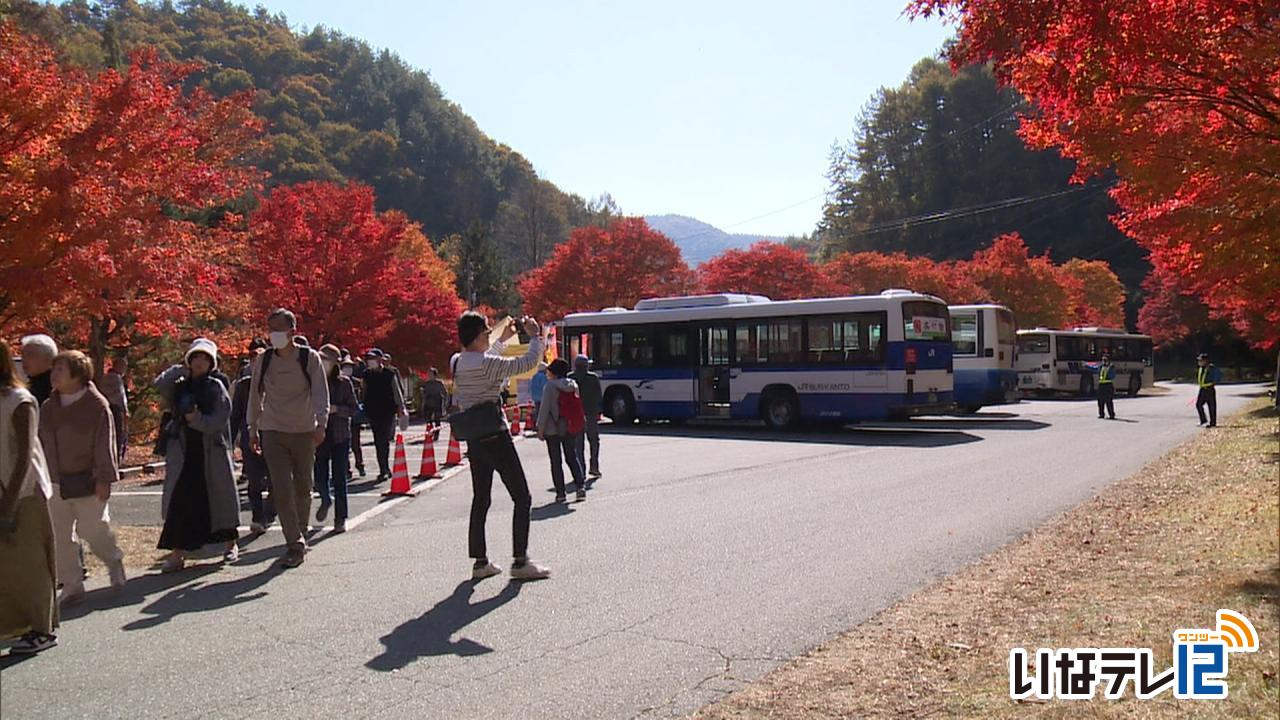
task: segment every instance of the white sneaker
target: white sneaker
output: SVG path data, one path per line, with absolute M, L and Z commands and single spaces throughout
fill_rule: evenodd
M 551 574 L 550 569 L 539 566 L 528 560 L 523 566 L 513 567 L 510 571 L 511 578 L 517 580 L 538 580 L 550 578 Z
M 481 580 L 501 574 L 502 569 L 490 562 L 481 567 L 473 567 L 472 580 Z
M 109 577 L 111 588 L 120 589 L 124 588 L 127 582 L 127 576 L 122 559 L 110 564 L 108 569 L 109 573 Z
M 239 557 L 239 550 L 238 545 L 233 545 L 223 553 L 223 563 L 234 563 L 238 561 Z

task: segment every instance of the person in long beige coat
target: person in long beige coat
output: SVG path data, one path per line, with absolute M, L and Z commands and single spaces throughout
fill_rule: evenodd
M 37 436 L 38 411 L 35 397 L 23 387 L 16 375 L 10 347 L 0 339 L 0 639 L 18 637 L 10 652 L 29 655 L 53 646 L 58 642 L 54 633 L 59 620 L 56 596 L 55 543 L 48 503 L 53 491 L 41 446 Z

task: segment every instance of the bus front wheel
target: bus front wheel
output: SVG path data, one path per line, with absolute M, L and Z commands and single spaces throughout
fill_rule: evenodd
M 772 390 L 765 395 L 762 401 L 761 413 L 766 424 L 773 430 L 791 430 L 799 425 L 799 403 L 794 393 L 784 390 Z
M 609 391 L 605 399 L 604 405 L 606 409 L 606 413 L 615 424 L 622 425 L 630 425 L 635 421 L 636 415 L 634 399 L 630 391 L 624 388 L 616 388 Z

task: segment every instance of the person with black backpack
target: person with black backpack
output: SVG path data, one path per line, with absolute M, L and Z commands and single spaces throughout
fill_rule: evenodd
M 585 474 L 576 450 L 579 438 L 584 431 L 585 417 L 576 382 L 568 377 L 570 367 L 564 359 L 556 359 L 546 367 L 548 380 L 543 391 L 537 425 L 538 436 L 547 443 L 556 495 L 555 502 L 563 502 L 567 499 L 562 461 L 567 464 L 577 487 L 576 498 L 579 502 L 586 500 L 586 483 Z
M 328 385 L 318 353 L 309 347 L 295 344 L 296 319 L 293 313 L 282 308 L 271 313 L 268 319 L 271 348 L 256 359 L 252 369 L 248 415 L 248 423 L 253 450 L 262 452 L 268 468 L 272 497 L 288 548 L 282 562 L 286 568 L 298 567 L 304 562 L 307 549 L 304 533 L 309 522 L 316 445 L 324 442 L 330 405 Z

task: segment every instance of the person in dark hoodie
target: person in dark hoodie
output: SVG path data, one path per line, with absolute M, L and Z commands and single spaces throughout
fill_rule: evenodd
M 581 431 L 581 416 L 574 422 L 563 413 L 560 399 L 561 393 L 577 397 L 578 386 L 569 376 L 569 364 L 562 359 L 556 359 L 547 366 L 546 371 L 548 379 L 544 389 L 537 421 L 537 434 L 547 444 L 556 496 L 555 502 L 566 501 L 566 488 L 562 463 L 567 464 L 576 486 L 576 500 L 581 501 L 586 500 L 586 483 L 585 474 L 578 458 L 576 447 Z

